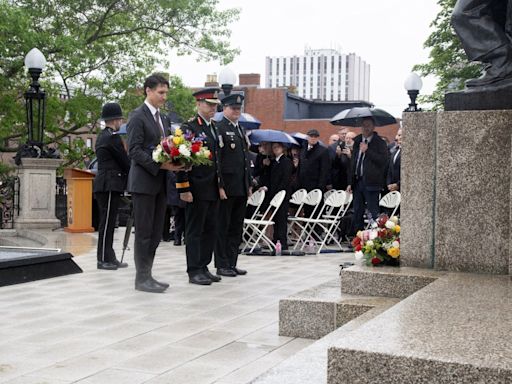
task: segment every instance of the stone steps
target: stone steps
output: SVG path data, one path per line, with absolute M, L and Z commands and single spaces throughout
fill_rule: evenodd
M 378 316 L 370 320 L 349 334 L 341 338 L 328 350 L 328 384 L 363 383 L 431 383 L 438 384 L 479 383 L 512 384 L 512 285 L 509 276 L 499 276 L 455 273 L 448 273 Z
M 319 286 L 300 292 L 280 301 L 279 306 L 279 336 L 319 339 L 371 309 L 377 306 L 395 304 L 398 300 L 388 298 L 363 296 L 340 293 L 340 279 L 335 279 Z
M 390 304 L 377 306 L 369 310 L 335 330 L 269 370 L 249 383 L 254 384 L 285 384 L 289 383 L 298 384 L 325 384 L 327 380 L 327 358 L 329 348 L 337 344 L 340 339 L 348 335 L 373 318 L 389 308 Z M 388 301 L 389 304 L 394 301 Z

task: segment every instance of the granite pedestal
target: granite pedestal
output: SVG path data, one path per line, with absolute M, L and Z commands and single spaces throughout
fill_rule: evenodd
M 20 181 L 19 216 L 15 218 L 15 229 L 31 229 L 42 228 L 52 229 L 61 227 L 60 220 L 55 217 L 56 171 L 63 160 L 57 159 L 31 158 L 22 158 L 22 163 L 18 168 Z
M 495 111 L 467 111 L 428 113 L 405 113 L 403 123 L 402 177 L 401 238 L 401 265 L 443 270 L 480 273 L 507 274 L 511 272 L 511 223 L 512 219 L 511 202 L 512 110 Z

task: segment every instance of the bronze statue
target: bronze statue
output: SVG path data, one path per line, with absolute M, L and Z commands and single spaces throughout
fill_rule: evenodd
M 474 61 L 479 61 L 485 64 L 485 70 L 481 78 L 466 80 L 466 89 L 474 91 L 500 88 L 512 86 L 512 0 L 457 0 L 452 16 L 452 24 L 461 41 L 469 60 Z

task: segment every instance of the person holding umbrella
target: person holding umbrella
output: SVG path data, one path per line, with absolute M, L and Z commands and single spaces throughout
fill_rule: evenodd
M 386 142 L 374 131 L 375 127 L 375 123 L 372 117 L 363 117 L 361 126 L 363 132 L 354 139 L 353 156 L 352 166 L 350 176 L 351 181 L 347 188 L 347 192 L 353 193 L 353 199 L 354 213 L 352 225 L 352 232 L 355 233 L 359 230 L 364 229 L 364 221 L 363 217 L 366 207 L 370 212 L 372 219 L 377 219 L 379 212 L 379 194 L 385 184 L 387 174 L 388 158 L 388 152 Z
M 93 189 L 99 210 L 99 220 L 97 254 L 97 269 L 114 270 L 127 267 L 127 263 L 117 260 L 112 244 L 117 213 L 122 193 L 126 190 L 127 177 L 130 167 L 130 162 L 120 136 L 116 134 L 123 122 L 122 108 L 116 103 L 106 103 L 102 109 L 101 119 L 105 121 L 105 127 L 98 136 L 95 147 L 98 164 L 98 171 L 95 177 Z

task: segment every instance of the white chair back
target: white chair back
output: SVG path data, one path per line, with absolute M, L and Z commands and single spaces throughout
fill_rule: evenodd
M 346 192 L 342 190 L 335 190 L 326 198 L 325 203 L 326 207 L 337 208 L 344 206 L 347 198 L 346 196 Z
M 292 195 L 289 201 L 290 203 L 301 206 L 299 208 L 302 206 L 307 195 L 307 193 L 306 189 L 300 189 L 295 192 Z
M 379 201 L 379 205 L 386 208 L 391 209 L 393 209 L 391 216 L 393 216 L 396 212 L 400 204 L 401 200 L 401 196 L 400 192 L 396 191 L 392 191 L 387 194 Z
M 281 190 L 274 196 L 270 202 L 270 206 L 276 208 L 276 210 L 280 207 L 286 195 L 286 191 L 285 190 Z
M 250 218 L 250 219 L 254 219 L 258 214 L 265 197 L 265 190 L 262 189 L 255 192 L 250 196 L 247 202 L 247 206 L 248 205 L 255 207 L 255 209 L 253 213 Z

